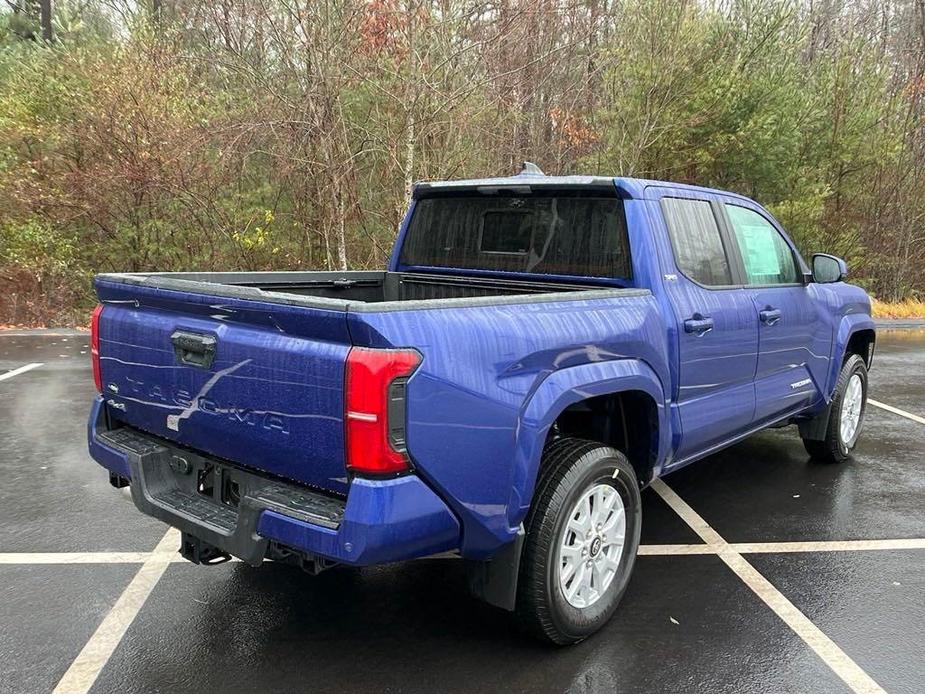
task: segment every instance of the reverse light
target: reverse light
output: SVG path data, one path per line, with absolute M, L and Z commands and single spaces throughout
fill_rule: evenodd
M 99 349 L 100 345 L 99 332 L 99 323 L 101 314 L 103 310 L 103 305 L 97 305 L 92 313 L 90 328 L 90 346 L 93 377 L 95 385 L 98 391 L 103 392 L 100 365 L 100 356 Z
M 407 381 L 421 361 L 420 355 L 414 350 L 387 350 L 353 347 L 348 354 L 346 367 L 345 406 L 346 459 L 348 469 L 361 474 L 379 476 L 392 475 L 407 471 L 410 467 L 405 442 L 405 394 Z

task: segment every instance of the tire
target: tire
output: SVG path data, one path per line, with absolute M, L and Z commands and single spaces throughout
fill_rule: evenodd
M 841 463 L 849 459 L 862 430 L 866 405 L 868 385 L 868 377 L 865 362 L 860 356 L 853 354 L 846 359 L 839 374 L 830 410 L 829 419 L 823 440 L 803 439 L 804 446 L 812 458 L 822 462 Z M 859 400 L 856 388 L 860 388 Z M 856 422 L 852 423 L 851 418 L 856 418 Z
M 533 504 L 525 522 L 526 534 L 520 568 L 515 612 L 517 620 L 526 631 L 542 639 L 561 645 L 577 643 L 597 631 L 611 618 L 626 589 L 638 550 L 641 526 L 640 490 L 634 470 L 625 456 L 618 451 L 595 442 L 564 437 L 550 444 L 545 451 Z M 560 576 L 564 560 L 572 573 L 564 588 Z M 593 558 L 591 584 L 576 581 L 588 571 L 588 563 Z M 623 545 L 619 546 L 620 523 L 618 509 L 621 503 L 623 510 Z M 575 532 L 574 528 L 592 526 L 592 537 Z M 605 518 L 601 532 L 593 524 Z M 588 502 L 576 517 L 577 504 Z M 611 524 L 612 535 L 608 537 L 605 530 Z M 600 515 L 592 514 L 595 504 Z M 572 557 L 571 563 L 559 553 Z

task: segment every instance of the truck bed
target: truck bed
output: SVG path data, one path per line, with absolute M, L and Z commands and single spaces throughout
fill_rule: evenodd
M 521 305 L 554 306 L 561 302 L 594 302 L 643 295 L 648 291 L 556 282 L 377 271 L 361 272 L 180 273 L 99 275 L 95 283 L 102 305 L 99 344 L 101 383 L 111 421 L 224 460 L 336 494 L 347 493 L 344 441 L 344 385 L 346 360 L 352 347 L 395 348 L 412 346 L 427 355 L 434 349 L 434 335 L 450 331 L 440 320 L 485 327 L 483 337 L 504 332 Z M 475 358 L 475 345 L 460 342 L 456 348 Z M 423 320 L 410 314 L 427 309 L 440 309 Z M 430 358 L 463 364 L 458 354 Z M 494 364 L 487 354 L 479 363 Z
M 619 288 L 579 283 L 552 282 L 531 279 L 519 280 L 439 274 L 375 271 L 348 271 L 344 272 L 256 272 L 109 274 L 98 276 L 101 281 L 110 281 L 192 293 L 341 310 L 388 310 L 417 308 L 411 302 L 427 302 L 427 306 L 433 306 L 436 300 L 497 299 L 527 295 L 548 294 Z M 453 306 L 462 302 L 452 301 Z

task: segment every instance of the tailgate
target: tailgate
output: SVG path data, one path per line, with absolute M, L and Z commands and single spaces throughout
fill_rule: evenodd
M 215 295 L 166 290 L 99 279 L 96 287 L 104 308 L 100 318 L 100 361 L 103 389 L 111 417 L 149 433 L 235 463 L 329 491 L 346 493 L 343 410 L 345 360 L 351 344 L 344 310 L 220 296 L 222 287 L 217 286 Z

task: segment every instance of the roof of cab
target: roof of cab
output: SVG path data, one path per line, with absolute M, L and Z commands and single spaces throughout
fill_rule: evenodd
M 469 190 L 482 190 L 487 192 L 494 188 L 538 187 L 545 188 L 608 188 L 615 187 L 619 196 L 626 199 L 641 199 L 646 197 L 646 189 L 650 187 L 670 187 L 676 189 L 707 194 L 720 194 L 748 200 L 743 196 L 732 192 L 681 183 L 626 177 L 611 177 L 578 175 L 560 176 L 548 176 L 544 174 L 529 173 L 525 171 L 512 176 L 475 179 L 466 179 L 443 181 L 427 181 L 415 183 L 413 191 L 414 198 L 425 197 L 434 193 Z
M 414 195 L 423 195 L 430 192 L 443 191 L 527 187 L 552 187 L 556 188 L 595 187 L 613 186 L 614 179 L 608 177 L 592 176 L 552 176 L 529 174 L 519 174 L 507 177 L 499 177 L 476 179 L 466 179 L 442 181 L 426 181 L 416 183 L 414 187 Z

